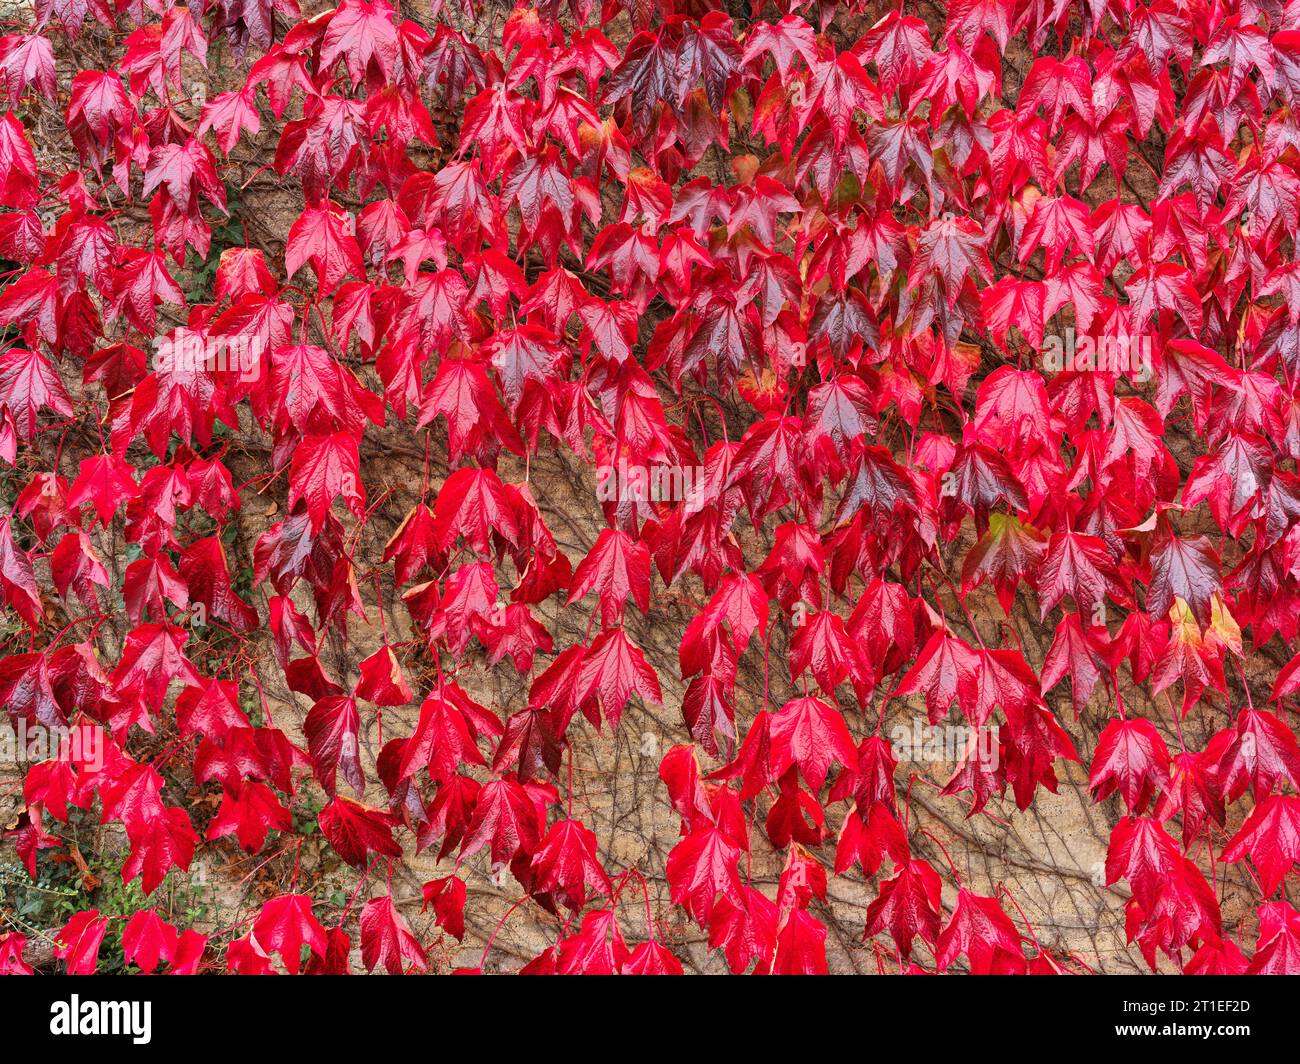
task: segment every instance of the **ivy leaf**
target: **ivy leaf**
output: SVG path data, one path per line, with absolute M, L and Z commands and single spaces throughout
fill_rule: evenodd
M 410 969 L 427 971 L 428 961 L 424 950 L 397 909 L 390 895 L 369 900 L 362 909 L 360 920 L 362 960 L 368 971 L 382 964 L 389 975 L 399 975 Z

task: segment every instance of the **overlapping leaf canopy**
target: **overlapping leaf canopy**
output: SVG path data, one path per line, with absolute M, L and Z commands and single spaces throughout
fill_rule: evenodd
M 448 863 L 423 894 L 445 936 L 465 935 L 466 876 L 485 864 L 563 924 L 530 971 L 681 971 L 663 928 L 630 915 L 652 869 L 620 864 L 585 823 L 564 763 L 575 728 L 616 729 L 632 700 L 681 713 L 659 779 L 682 824 L 660 891 L 734 971 L 825 972 L 827 876 L 868 878 L 864 928 L 882 968 L 1011 972 L 1085 971 L 1103 959 L 1053 954 L 1002 890 L 985 897 L 931 864 L 892 724 L 995 728 L 993 751 L 963 747 L 940 799 L 967 813 L 1016 817 L 1045 790 L 1085 785 L 1115 821 L 1104 882 L 1127 884 L 1127 934 L 1150 964 L 1197 972 L 1295 970 L 1300 916 L 1280 892 L 1300 857 L 1300 754 L 1292 715 L 1300 685 L 1300 280 L 1295 253 L 1300 214 L 1300 5 L 1282 2 L 954 0 L 945 13 L 889 4 L 544 3 L 508 11 L 467 1 L 402 17 L 384 0 L 300 11 L 295 0 L 37 0 L 30 24 L 0 37 L 0 257 L 0 455 L 6 468 L 0 582 L 8 623 L 0 690 L 13 725 L 102 727 L 102 758 L 75 751 L 28 767 L 13 842 L 33 876 L 79 809 L 125 829 L 124 877 L 151 893 L 206 852 L 297 850 L 305 816 L 358 875 L 426 849 Z M 338 907 L 292 886 L 211 939 L 144 909 L 119 931 L 89 907 L 56 933 L 68 971 L 92 971 L 106 932 L 142 970 L 346 970 L 354 935 L 365 969 L 427 970 L 432 958 L 387 890 Z M 564 551 L 534 457 L 558 449 L 588 468 L 601 528 L 584 556 Z M 383 587 L 409 613 L 415 637 L 353 653 L 346 633 Z M 380 429 L 435 452 L 411 507 L 385 478 Z M 669 624 L 668 602 L 691 604 L 674 675 L 646 655 L 627 619 Z M 488 707 L 456 679 L 468 660 L 527 676 L 527 701 Z M 359 737 L 386 707 L 411 705 L 417 721 L 363 764 Z M 278 724 L 262 686 L 272 673 L 303 701 L 305 721 Z M 1231 876 L 1254 898 L 1238 927 L 1225 927 L 1217 893 Z M 785 861 L 774 897 L 750 878 L 758 845 Z M 283 217 L 244 214 L 253 182 L 289 198 Z M 0 935 L 0 970 L 26 970 L 24 935 Z M 239 535 L 241 510 L 281 507 L 254 542 Z M 385 548 L 367 553 L 363 531 L 380 512 L 397 526 Z M 580 615 L 581 640 L 559 639 L 558 610 Z

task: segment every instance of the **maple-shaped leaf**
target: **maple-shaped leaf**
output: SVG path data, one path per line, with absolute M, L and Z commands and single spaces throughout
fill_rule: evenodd
M 1016 590 L 1021 582 L 1027 578 L 1032 586 L 1036 585 L 1046 546 L 1045 537 L 1035 528 L 1021 523 L 1018 518 L 995 513 L 990 515 L 988 530 L 967 555 L 962 567 L 962 588 L 963 596 L 986 580 L 992 582 L 1003 610 L 1009 614 Z
M 404 705 L 413 700 L 413 694 L 405 679 L 399 664 L 391 647 L 384 645 L 373 654 L 362 660 L 358 666 L 361 676 L 354 693 L 356 697 L 380 706 Z
M 579 821 L 565 819 L 556 822 L 533 854 L 530 867 L 535 876 L 534 891 L 555 895 L 565 905 L 575 911 L 583 907 L 588 897 L 588 889 L 598 895 L 611 896 L 612 886 L 597 856 L 597 841 L 595 835 Z
M 962 445 L 945 475 L 941 501 L 945 521 L 960 520 L 959 507 L 965 507 L 972 512 L 981 536 L 987 525 L 990 510 L 1000 501 L 1004 501 L 1016 510 L 1027 511 L 1030 505 L 1024 488 L 1004 456 L 978 441 Z
M 753 574 L 725 576 L 710 600 L 707 610 L 701 615 L 708 618 L 708 622 L 715 625 L 724 620 L 729 627 L 737 651 L 742 653 L 756 631 L 761 637 L 766 635 L 768 622 L 769 604 L 760 580 Z
M 866 702 L 874 682 L 873 671 L 846 630 L 842 618 L 826 609 L 806 617 L 796 630 L 790 646 L 792 680 L 797 678 L 809 669 L 827 697 L 833 697 L 835 689 L 846 678 L 851 679 L 860 700 Z
M 562 940 L 555 963 L 556 971 L 561 974 L 608 975 L 621 973 L 629 954 L 613 910 L 603 909 L 588 912 L 584 917 L 580 930 Z
M 257 388 L 253 393 L 253 409 L 263 420 L 273 413 L 279 426 L 288 423 L 301 432 L 340 427 L 358 433 L 363 430 L 365 418 L 378 424 L 384 421 L 382 404 L 322 348 L 302 343 L 274 348 L 271 353 L 270 370 L 265 389 Z
M 1013 712 L 1013 707 L 1007 707 L 1007 721 L 1000 730 L 1000 769 L 1012 786 L 1018 808 L 1028 809 L 1040 784 L 1055 794 L 1058 784 L 1055 768 L 1056 759 L 1078 761 L 1079 757 L 1070 738 L 1052 713 L 1040 705 L 1032 705 L 1025 709 Z
M 289 475 L 290 486 L 289 503 L 291 507 L 299 499 L 304 500 L 310 517 L 313 533 L 319 532 L 336 497 L 342 496 L 351 511 L 359 518 L 364 514 L 366 495 L 360 472 L 357 440 L 351 433 L 337 432 L 327 435 L 313 435 L 306 437 L 294 453 Z
M 433 535 L 432 514 L 426 505 L 420 503 L 413 507 L 393 534 L 386 545 L 381 562 L 395 561 L 395 582 L 398 587 L 407 583 L 439 554 Z
M 0 71 L 10 98 L 15 100 L 22 96 L 30 84 L 34 84 L 42 95 L 51 100 L 55 97 L 55 76 L 54 55 L 49 40 L 42 35 L 33 33 L 8 35 L 0 39 Z
M 945 716 L 958 695 L 959 690 L 973 683 L 979 668 L 979 658 L 971 647 L 961 639 L 936 631 L 929 639 L 912 667 L 899 683 L 893 695 L 902 696 L 923 692 L 931 723 L 937 723 Z
M 668 857 L 667 873 L 673 904 L 685 906 L 701 927 L 707 925 L 719 894 L 739 907 L 745 904 L 737 866 L 741 848 L 719 828 L 710 825 L 689 834 L 674 846 Z
M 52 365 L 39 351 L 14 346 L 0 354 L 0 405 L 7 409 L 14 420 L 17 433 L 23 440 L 30 440 L 35 433 L 40 409 L 48 409 L 66 417 L 73 413 L 69 398 L 62 381 Z
M 1118 578 L 1115 563 L 1110 550 L 1102 539 L 1070 530 L 1055 533 L 1049 541 L 1038 580 L 1040 614 L 1043 618 L 1068 595 L 1072 598 L 1080 613 L 1093 617 L 1098 616 L 1098 611 L 1107 596 L 1125 602 L 1125 594 Z
M 1300 798 L 1278 794 L 1269 794 L 1257 805 L 1238 831 L 1227 843 L 1220 858 L 1229 863 L 1240 861 L 1249 856 L 1260 875 L 1264 895 L 1268 897 L 1275 893 L 1292 867 L 1300 861 Z
M 1147 611 L 1156 616 L 1167 614 L 1177 599 L 1182 599 L 1191 609 L 1197 621 L 1203 628 L 1209 626 L 1211 618 L 1211 599 L 1222 591 L 1219 555 L 1205 537 L 1183 538 L 1171 532 L 1158 537 L 1152 548 L 1151 557 L 1152 577 L 1146 600 Z
M 196 199 L 200 194 L 215 206 L 224 211 L 226 203 L 225 189 L 217 176 L 214 157 L 205 144 L 196 138 L 191 137 L 181 144 L 163 144 L 151 150 L 146 166 L 143 195 L 149 197 L 161 187 L 177 204 L 187 204 Z
M 175 707 L 177 725 L 186 737 L 199 732 L 217 739 L 223 739 L 233 727 L 248 727 L 248 719 L 240 707 L 238 685 L 232 681 L 212 679 L 200 686 L 188 686 L 177 696 Z
M 460 534 L 479 555 L 487 555 L 490 534 L 497 533 L 513 546 L 518 547 L 520 532 L 518 518 L 511 499 L 497 474 L 493 470 L 462 467 L 451 474 L 438 491 L 433 510 L 432 536 L 439 549 L 446 551 Z
M 1211 511 L 1221 528 L 1239 534 L 1248 519 L 1256 515 L 1259 502 L 1271 479 L 1271 452 L 1266 442 L 1259 438 L 1234 432 L 1228 435 L 1213 453 L 1198 458 L 1184 488 L 1183 505 L 1190 507 L 1208 499 Z
M 1217 942 L 1207 942 L 1196 951 L 1183 967 L 1183 975 L 1245 975 L 1250 965 L 1238 946 L 1228 938 Z
M 596 589 L 599 599 L 602 626 L 610 626 L 621 621 L 624 604 L 630 596 L 644 614 L 649 608 L 651 558 L 645 543 L 636 542 L 623 530 L 606 528 L 601 531 L 594 545 L 574 572 L 567 601 L 570 605 Z
M 402 808 L 422 808 L 427 819 L 420 824 L 417 835 L 418 849 L 422 850 L 435 842 L 439 844 L 438 854 L 439 860 L 460 845 L 477 804 L 480 785 L 468 776 L 458 775 L 439 789 L 432 802 L 424 809 L 418 794 L 408 785 L 397 784 L 393 788 L 393 794 L 402 799 Z M 396 740 L 390 745 L 400 753 L 401 740 Z M 389 767 L 385 773 L 385 780 L 393 778 L 393 771 Z
M 143 823 L 135 826 L 128 825 L 128 837 L 131 844 L 131 853 L 122 866 L 122 882 L 130 882 L 137 875 L 141 875 L 141 886 L 146 895 L 152 893 L 162 882 L 168 872 L 174 867 L 185 871 L 190 867 L 198 840 L 188 815 L 183 808 L 167 807 L 158 815 L 148 817 Z
M 119 695 L 138 694 L 149 709 L 161 709 L 169 683 L 178 678 L 187 686 L 200 684 L 199 674 L 182 649 L 189 637 L 189 632 L 168 623 L 139 625 L 128 633 L 122 654 L 111 675 L 113 687 Z
M 490 843 L 489 852 L 494 863 L 504 868 L 519 852 L 531 855 L 536 849 L 541 837 L 541 825 L 536 800 L 524 786 L 512 780 L 502 779 L 488 782 L 479 793 L 461 850 L 463 860 Z
M 1017 958 L 1021 956 L 1020 935 L 996 898 L 982 896 L 962 887 L 951 917 L 939 935 L 936 946 L 936 965 L 941 971 L 949 968 L 960 953 L 965 953 L 970 963 L 972 974 L 987 974 L 992 970 L 1000 952 Z
M 1145 906 L 1149 906 L 1162 888 L 1164 881 L 1174 874 L 1175 866 L 1182 858 L 1173 840 L 1156 820 L 1145 817 L 1124 816 L 1111 833 L 1105 868 L 1107 884 L 1113 883 L 1122 877 L 1128 880 L 1134 891 L 1135 898 Z
M 474 634 L 473 620 L 491 618 L 497 606 L 498 588 L 492 566 L 486 562 L 461 566 L 448 580 L 445 594 L 439 601 L 436 584 L 417 585 L 404 595 L 408 604 L 421 603 L 413 613 L 428 625 L 426 635 L 430 643 L 442 638 L 456 656 L 462 655 Z
M 555 659 L 532 683 L 529 695 L 529 708 L 534 711 L 550 707 L 562 722 L 567 722 L 579 707 L 590 718 L 599 719 L 599 712 L 595 700 L 589 695 L 580 699 L 578 693 L 582 662 L 585 657 L 587 648 L 578 643 L 561 652 Z
M 487 345 L 487 351 L 498 374 L 507 401 L 512 409 L 517 409 L 530 385 L 544 384 L 552 378 L 556 367 L 563 357 L 563 351 L 556 342 L 556 338 L 547 330 L 537 325 L 525 325 L 518 328 L 497 333 Z
M 1104 628 L 1090 626 L 1085 628 L 1078 613 L 1066 613 L 1063 617 L 1043 664 L 1040 676 L 1041 688 L 1044 694 L 1068 675 L 1071 681 L 1072 697 L 1076 718 L 1082 713 L 1104 672 L 1111 669 L 1105 657 L 1110 644 L 1108 634 Z
M 395 821 L 389 812 L 364 806 L 345 797 L 336 795 L 317 817 L 322 833 L 335 850 L 347 863 L 359 868 L 365 868 L 372 853 L 391 858 L 402 856 L 402 847 L 393 839 L 392 831 Z
M 742 901 L 738 905 L 725 896 L 718 899 L 711 918 L 709 943 L 711 949 L 722 949 L 732 972 L 737 974 L 745 972 L 753 960 L 758 959 L 757 971 L 768 970 L 776 945 L 778 914 L 775 904 L 762 893 L 751 887 L 742 887 Z
M 1079 200 L 1066 196 L 1046 196 L 1037 200 L 1028 222 L 1022 232 L 1018 255 L 1022 262 L 1027 262 L 1037 248 L 1043 246 L 1048 262 L 1060 262 L 1069 248 L 1091 260 L 1095 254 L 1095 239 L 1087 206 Z
M 1273 50 L 1265 30 L 1246 21 L 1239 14 L 1232 14 L 1223 20 L 1207 44 L 1201 60 L 1201 66 L 1209 66 L 1226 61 L 1229 65 L 1229 76 L 1226 89 L 1229 98 L 1235 95 L 1246 81 L 1252 68 L 1257 70 L 1265 87 L 1272 85 L 1274 73 Z
M 369 972 L 382 963 L 389 975 L 399 975 L 409 970 L 427 971 L 428 959 L 423 948 L 410 930 L 409 926 L 396 907 L 390 895 L 369 900 L 361 911 L 360 920 L 362 961 Z
M 101 916 L 98 910 L 92 909 L 75 913 L 54 936 L 54 955 L 65 962 L 68 975 L 93 975 L 97 969 L 100 949 L 108 924 L 108 917 Z
M 1279 718 L 1263 711 L 1248 708 L 1239 712 L 1233 733 L 1224 748 L 1215 771 L 1217 781 L 1227 802 L 1233 802 L 1249 787 L 1257 802 L 1284 781 L 1294 788 L 1300 785 L 1300 746 L 1293 731 Z
M 718 750 L 716 732 L 720 732 L 729 739 L 735 739 L 735 713 L 732 694 L 733 683 L 727 675 L 709 672 L 692 680 L 682 700 L 682 715 L 690 733 L 708 753 L 717 757 Z
M 221 806 L 208 825 L 207 836 L 210 840 L 235 835 L 242 849 L 249 853 L 258 853 L 264 848 L 267 835 L 272 829 L 284 832 L 292 831 L 293 823 L 290 811 L 268 785 L 248 779 L 233 792 L 229 789 L 223 790 Z
M 44 269 L 33 269 L 24 272 L 21 277 L 7 285 L 0 295 L 0 325 L 25 327 L 28 336 L 37 335 L 51 345 L 57 344 L 59 336 L 59 320 L 61 312 L 61 303 L 56 278 Z
M 78 532 L 64 535 L 50 557 L 51 573 L 55 586 L 65 601 L 73 590 L 82 603 L 91 609 L 98 609 L 98 603 L 94 587 L 109 587 L 111 582 L 107 572 L 86 535 Z
M 1184 846 L 1189 847 L 1191 842 L 1210 821 L 1222 827 L 1225 820 L 1225 806 L 1212 775 L 1220 752 L 1215 747 L 1223 747 L 1228 737 L 1226 733 L 1220 733 L 1206 750 L 1201 752 L 1182 752 L 1171 759 L 1170 782 L 1162 794 L 1156 808 L 1156 817 L 1165 822 L 1176 812 L 1181 814 Z
M 495 772 L 503 772 L 517 764 L 519 777 L 525 779 L 544 779 L 546 774 L 559 775 L 562 747 L 553 716 L 544 710 L 530 708 L 512 715 L 506 720 L 504 732 L 493 757 L 492 767 Z
M 234 301 L 251 294 L 260 294 L 267 297 L 275 295 L 279 288 L 266 263 L 265 255 L 260 249 L 233 247 L 222 252 L 217 268 L 214 285 L 214 294 L 217 299 Z
M 932 945 L 936 943 L 939 933 L 941 901 L 941 881 L 933 867 L 923 860 L 911 859 L 900 866 L 896 874 L 880 886 L 878 894 L 868 907 L 864 940 L 883 932 L 889 933 L 904 956 L 910 956 L 914 939 L 918 937 Z
M 330 68 L 342 57 L 353 83 L 361 83 L 371 68 L 379 79 L 390 81 L 399 58 L 399 38 L 394 22 L 394 9 L 384 0 L 346 0 L 332 14 L 322 39 L 320 60 L 323 67 Z
M 133 962 L 142 972 L 154 972 L 162 962 L 174 963 L 178 944 L 178 931 L 174 926 L 164 920 L 155 909 L 141 909 L 134 913 L 127 922 L 122 934 L 122 944 L 124 959 Z
M 799 786 L 797 770 L 792 767 L 783 774 L 778 782 L 779 792 L 776 801 L 771 805 L 764 826 L 771 844 L 778 849 L 785 849 L 794 843 L 800 846 L 819 846 L 825 835 L 825 814 L 815 794 L 809 793 Z
M 424 425 L 440 415 L 445 417 L 448 430 L 448 451 L 451 462 L 458 462 L 466 455 L 478 455 L 486 445 L 498 442 L 512 451 L 523 451 L 517 430 L 509 419 L 483 364 L 473 360 L 449 358 L 441 361 L 435 376 L 422 397 L 417 425 Z
M 797 764 L 805 780 L 815 792 L 821 789 L 833 761 L 849 771 L 858 769 L 857 751 L 840 712 L 816 698 L 803 697 L 792 700 L 772 715 L 770 724 L 771 770 L 774 776 L 783 775 L 790 766 Z
M 204 104 L 196 134 L 200 137 L 209 130 L 214 131 L 222 151 L 228 156 L 238 143 L 244 131 L 255 137 L 260 130 L 261 122 L 255 104 L 254 93 L 244 90 L 219 93 Z
M 808 445 L 814 452 L 824 454 L 829 451 L 844 460 L 848 459 L 852 441 L 866 435 L 874 435 L 879 427 L 871 409 L 872 401 L 868 387 L 862 378 L 851 374 L 842 374 L 810 390 L 805 418 L 805 429 Z
M 816 56 L 814 35 L 808 23 L 793 15 L 787 15 L 777 22 L 758 22 L 751 28 L 746 37 L 741 62 L 746 67 L 753 66 L 762 55 L 770 54 L 774 60 L 778 71 L 783 75 L 787 73 L 795 56 L 800 56 L 807 62 L 811 62 Z
M 81 462 L 78 478 L 73 483 L 68 500 L 68 507 L 75 507 L 91 501 L 101 523 L 106 526 L 123 502 L 135 497 L 139 488 L 133 476 L 133 468 L 127 461 L 114 453 L 86 458 Z
M 880 868 L 886 855 L 897 865 L 904 863 L 911 853 L 904 829 L 885 803 L 872 803 L 868 807 L 855 804 L 855 808 L 846 818 L 838 837 L 835 862 L 835 874 L 841 874 L 858 862 L 866 875 L 874 875 Z
M 1154 794 L 1166 786 L 1169 779 L 1169 755 L 1165 742 L 1150 721 L 1139 719 L 1112 720 L 1103 730 L 1098 740 L 1088 784 L 1094 800 L 1099 802 L 1115 791 L 1120 793 L 1130 814 L 1141 814 Z
M 622 968 L 622 973 L 626 975 L 680 975 L 684 974 L 681 962 L 665 945 L 657 940 L 652 939 L 637 945 L 632 949 Z
M 1041 347 L 1044 335 L 1046 286 L 1040 282 L 1022 281 L 1005 276 L 980 293 L 983 313 L 995 341 L 1005 347 L 1010 329 L 1014 325 L 1033 348 Z
M 1156 966 L 1156 950 L 1161 950 L 1171 957 L 1177 958 L 1185 947 L 1194 946 L 1200 942 L 1218 941 L 1221 935 L 1221 917 L 1215 895 L 1208 882 L 1193 862 L 1180 857 L 1163 884 L 1163 888 L 1148 907 L 1135 897 L 1127 903 L 1126 928 L 1128 940 L 1137 942 L 1150 967 L 1154 970 Z
M 805 910 L 795 909 L 787 914 L 777 933 L 777 940 L 772 963 L 771 973 L 775 975 L 828 975 L 828 969 L 825 946 L 826 927 Z
M 253 926 L 253 934 L 264 949 L 279 952 L 285 967 L 292 976 L 300 971 L 302 946 L 307 946 L 316 957 L 325 958 L 327 946 L 326 931 L 312 912 L 312 900 L 308 896 L 300 894 L 285 894 L 270 899 L 264 903 Z
M 1154 317 L 1178 317 L 1194 329 L 1199 329 L 1203 321 L 1201 301 L 1190 272 L 1185 266 L 1172 262 L 1140 266 L 1126 281 L 1125 286 L 1133 311 L 1135 327 L 1141 329 Z
M 963 712 L 975 727 L 983 727 L 996 707 L 1002 707 L 1009 721 L 1021 721 L 1025 715 L 1042 708 L 1043 703 L 1039 693 L 1039 681 L 1019 650 L 1011 649 L 994 649 L 981 648 L 977 653 L 978 668 L 959 685 L 959 704 Z
M 1300 974 L 1300 914 L 1286 901 L 1268 902 L 1259 908 L 1259 934 L 1254 954 L 1245 972 L 1250 975 L 1271 974 Z
M 423 886 L 423 912 L 432 904 L 435 915 L 435 923 L 459 941 L 463 940 L 465 930 L 464 913 L 466 898 L 466 882 L 458 876 L 447 876 L 427 882 Z
M 179 566 L 180 577 L 185 583 L 190 602 L 206 607 L 208 617 L 224 622 L 237 631 L 247 631 L 256 627 L 259 619 L 257 613 L 234 591 L 232 574 L 224 545 L 219 537 L 213 536 L 195 540 L 181 554 Z
M 656 671 L 646 660 L 641 648 L 629 639 L 622 627 L 604 631 L 592 644 L 583 656 L 575 690 L 575 698 L 579 703 L 593 696 L 597 697 L 606 719 L 616 728 L 630 696 L 635 693 L 645 701 L 658 705 L 662 700 L 662 693 Z
M 303 722 L 303 729 L 315 775 L 329 794 L 334 792 L 336 771 L 341 769 L 347 782 L 359 795 L 363 793 L 365 780 L 360 761 L 359 732 L 360 722 L 355 699 L 339 695 L 321 698 L 312 707 Z
M 286 272 L 292 278 L 304 264 L 311 263 L 323 292 L 332 292 L 347 275 L 365 280 L 366 269 L 352 229 L 351 218 L 344 209 L 331 201 L 326 201 L 318 206 L 308 206 L 290 228 L 285 253 Z
M 993 272 L 986 248 L 984 235 L 970 219 L 953 216 L 933 220 L 921 232 L 909 279 L 912 284 L 919 285 L 928 273 L 939 277 L 949 307 L 955 304 L 967 279 L 977 277 L 988 283 L 992 281 Z
M 462 764 L 486 764 L 476 745 L 476 739 L 485 726 L 484 713 L 452 685 L 433 692 L 422 704 L 417 725 L 401 757 L 400 770 L 402 778 L 410 777 L 423 765 L 431 778 L 440 783 L 448 781 Z M 499 721 L 485 722 L 494 731 L 500 732 Z
M 128 248 L 123 255 L 121 263 L 112 270 L 111 290 L 106 318 L 111 321 L 124 315 L 132 326 L 148 335 L 153 335 L 156 321 L 156 303 L 164 302 L 183 307 L 186 302 L 185 294 L 168 271 L 160 252 L 150 252 L 137 248 Z
M 9 207 L 29 207 L 36 199 L 37 183 L 36 158 L 26 132 L 16 114 L 6 111 L 0 118 L 0 168 L 5 173 L 0 185 L 0 202 Z
M 1182 716 L 1186 715 L 1208 687 L 1226 693 L 1224 666 L 1225 647 L 1231 645 L 1221 637 L 1220 629 L 1213 627 L 1203 632 L 1189 606 L 1180 599 L 1175 599 L 1175 604 L 1169 615 L 1167 637 L 1155 655 L 1151 672 L 1153 689 L 1157 695 L 1181 679 L 1184 690 Z M 1239 631 L 1231 640 L 1239 640 Z M 1140 646 L 1135 648 L 1140 655 L 1143 651 Z
M 811 65 L 812 74 L 802 102 L 795 111 L 801 125 L 806 124 L 815 113 L 829 121 L 837 150 L 843 144 L 854 124 L 854 112 L 858 110 L 878 120 L 883 118 L 883 106 L 879 90 L 868 76 L 856 57 L 850 51 L 837 54 L 820 55 Z
M 304 972 L 308 975 L 347 975 L 352 974 L 349 958 L 351 950 L 351 937 L 339 926 L 327 929 L 327 948 L 324 958 L 310 954 Z
M 531 672 L 535 655 L 538 650 L 548 653 L 554 648 L 550 634 L 526 604 L 512 603 L 502 610 L 494 611 L 487 617 L 476 616 L 470 620 L 474 633 L 490 652 L 490 661 L 494 664 L 508 656 L 521 673 Z
M 1185 394 L 1189 396 L 1199 416 L 1208 401 L 1212 383 L 1225 379 L 1232 379 L 1234 371 L 1218 353 L 1194 340 L 1181 339 L 1171 341 L 1165 349 L 1156 352 L 1157 388 L 1156 407 L 1162 418 L 1167 418 L 1180 396 Z

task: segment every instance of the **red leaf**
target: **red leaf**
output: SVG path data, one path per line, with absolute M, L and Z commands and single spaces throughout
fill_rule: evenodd
M 311 898 L 300 894 L 286 894 L 268 900 L 262 907 L 253 928 L 253 934 L 264 949 L 279 952 L 285 967 L 292 976 L 298 974 L 301 961 L 301 949 L 305 945 L 318 957 L 325 958 L 327 943 L 325 929 L 313 915 Z
M 55 956 L 66 961 L 68 975 L 94 975 L 98 965 L 100 947 L 107 928 L 107 918 L 100 916 L 98 910 L 76 912 L 55 936 Z
M 575 690 L 576 701 L 580 703 L 594 695 L 598 698 L 606 719 L 616 728 L 630 696 L 634 692 L 646 701 L 657 705 L 662 701 L 662 694 L 656 672 L 646 661 L 642 650 L 626 636 L 622 627 L 603 632 L 584 654 Z
M 904 956 L 910 956 L 914 939 L 918 936 L 931 945 L 935 944 L 939 933 L 940 879 L 932 867 L 923 860 L 909 860 L 900 867 L 894 877 L 882 884 L 877 896 L 868 907 L 865 939 L 887 930 Z
M 393 838 L 392 831 L 395 821 L 389 813 L 363 806 L 345 797 L 336 795 L 320 812 L 318 819 L 322 833 L 343 859 L 355 867 L 365 869 L 373 852 L 387 857 L 401 857 L 402 849 Z
M 421 971 L 427 971 L 428 962 L 425 952 L 396 908 L 390 895 L 386 896 L 368 901 L 360 914 L 361 946 L 363 963 L 369 972 L 381 963 L 390 975 L 400 975 L 411 968 Z

